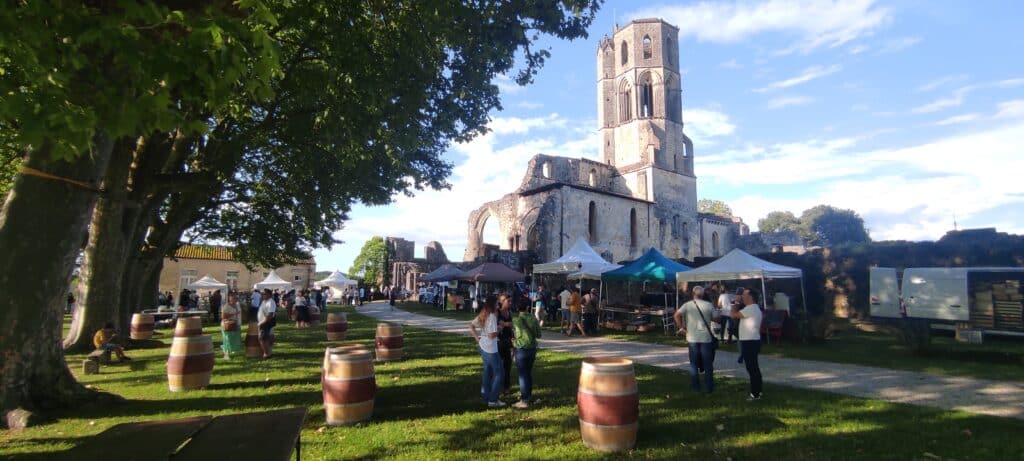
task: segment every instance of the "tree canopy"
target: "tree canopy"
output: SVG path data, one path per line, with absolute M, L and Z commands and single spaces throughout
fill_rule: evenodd
M 722 200 L 710 199 L 699 199 L 697 205 L 697 211 L 703 213 L 709 213 L 724 216 L 732 216 L 732 212 L 731 207 Z
M 348 272 L 349 277 L 360 279 L 366 283 L 371 284 L 375 284 L 381 281 L 386 284 L 391 281 L 384 280 L 387 273 L 388 255 L 388 251 L 385 240 L 379 236 L 374 236 L 365 243 Z
M 772 211 L 763 218 L 757 221 L 759 231 L 768 233 L 790 231 L 800 233 L 800 221 L 792 212 L 786 211 Z
M 847 209 L 841 209 L 827 205 L 818 205 L 803 212 L 800 219 L 802 235 L 808 242 L 815 245 L 830 246 L 847 243 L 858 243 L 871 241 L 863 220 L 855 211 Z

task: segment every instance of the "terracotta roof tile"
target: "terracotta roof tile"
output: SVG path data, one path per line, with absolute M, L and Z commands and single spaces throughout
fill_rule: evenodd
M 194 245 L 182 244 L 176 251 L 174 255 L 174 259 L 198 259 L 213 260 L 234 261 L 233 255 L 231 247 L 214 245 Z M 315 260 L 311 257 L 307 259 L 299 261 L 298 264 L 306 264 L 315 265 Z

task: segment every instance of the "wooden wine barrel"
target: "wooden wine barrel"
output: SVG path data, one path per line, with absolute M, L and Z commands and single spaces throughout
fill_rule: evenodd
M 198 335 L 194 336 L 174 336 L 172 343 L 170 353 L 167 363 L 167 372 L 169 388 L 173 392 L 203 388 L 209 385 L 214 363 L 214 355 L 211 337 L 207 335 Z
M 136 313 L 132 317 L 130 327 L 130 338 L 134 340 L 142 340 L 149 339 L 152 337 L 154 329 L 154 318 L 152 314 Z
M 639 399 L 633 364 L 631 360 L 620 358 L 587 358 L 582 363 L 577 396 L 581 436 L 585 446 L 596 450 L 610 452 L 626 451 L 635 447 L 639 416 Z
M 177 321 L 174 333 L 174 337 L 185 337 L 202 335 L 202 321 L 200 317 L 188 316 L 190 317 L 179 317 Z
M 246 358 L 261 358 L 263 354 L 259 341 L 259 336 L 258 338 L 259 331 L 257 322 L 249 322 L 247 333 L 244 341 L 245 349 Z
M 369 350 L 360 345 L 327 349 L 325 356 L 325 364 L 322 381 L 323 397 L 327 424 L 333 426 L 354 424 L 368 419 L 372 416 L 376 386 L 372 356 Z
M 345 313 L 328 313 L 326 325 L 327 339 L 330 341 L 338 341 L 343 340 L 346 338 L 348 327 L 347 317 Z
M 369 349 L 365 345 L 357 343 L 348 343 L 326 348 L 325 350 L 322 368 L 322 380 L 328 367 L 329 358 L 332 352 L 337 353 L 348 350 L 363 350 L 369 352 Z
M 376 359 L 380 361 L 402 360 L 404 342 L 401 325 L 388 323 L 378 323 L 376 331 Z
M 315 306 L 310 306 L 310 327 L 317 327 L 320 325 L 321 317 L 321 313 L 319 308 Z

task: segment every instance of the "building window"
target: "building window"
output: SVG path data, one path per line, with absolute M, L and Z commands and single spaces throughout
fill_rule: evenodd
M 713 252 L 712 256 L 717 257 L 719 256 L 720 250 L 719 235 L 717 231 L 712 233 L 712 252 Z
M 228 286 L 230 290 L 237 290 L 238 286 L 239 272 L 237 271 L 226 271 L 226 278 L 225 282 Z
M 646 73 L 641 76 L 638 88 L 639 103 L 638 118 L 651 118 L 653 115 L 653 87 L 650 73 Z
M 196 269 L 183 269 L 180 276 L 179 285 L 179 290 L 186 288 L 198 279 Z
M 544 178 L 546 178 L 550 179 L 552 176 L 552 169 L 551 162 L 549 161 L 545 161 L 542 166 L 542 174 Z
M 589 240 L 592 244 L 597 242 L 597 234 L 596 211 L 596 205 L 594 201 L 589 202 L 588 215 L 588 228 Z
M 643 59 L 650 59 L 652 56 L 652 41 L 649 36 L 645 35 L 642 42 L 643 48 Z
M 588 182 L 591 187 L 597 187 L 597 174 L 596 169 L 591 169 L 589 173 L 589 175 Z
M 620 47 L 621 61 L 621 65 L 626 65 L 628 62 L 628 55 L 629 53 L 628 48 L 628 44 L 626 41 L 622 41 Z
M 665 58 L 669 65 L 672 65 L 674 62 L 674 53 L 672 47 L 672 43 L 670 39 L 666 37 L 665 43 L 665 47 L 664 45 L 663 51 Z
M 620 108 L 620 123 L 626 123 L 632 119 L 632 114 L 631 110 L 632 102 L 632 98 L 631 85 L 626 81 L 624 79 L 620 87 L 620 96 L 619 100 Z
M 630 217 L 630 244 L 631 248 L 635 248 L 637 245 L 637 223 L 636 210 L 631 208 Z

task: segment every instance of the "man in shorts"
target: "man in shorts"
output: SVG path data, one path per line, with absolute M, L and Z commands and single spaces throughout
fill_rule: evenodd
M 274 340 L 273 328 L 276 324 L 276 313 L 277 307 L 274 301 L 272 292 L 268 289 L 264 289 L 262 298 L 263 300 L 257 313 L 257 317 L 259 332 L 259 341 L 263 354 L 263 358 L 269 358 L 271 357 Z

